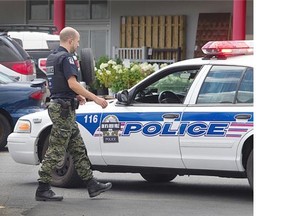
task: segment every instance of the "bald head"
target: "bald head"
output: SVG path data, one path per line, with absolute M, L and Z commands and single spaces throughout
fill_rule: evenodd
M 67 27 L 63 28 L 60 32 L 60 42 L 64 42 L 64 43 L 66 42 L 70 39 L 75 39 L 79 34 L 74 28 L 70 27 Z
M 78 31 L 71 27 L 64 27 L 60 32 L 60 46 L 62 46 L 67 49 L 70 53 L 76 52 L 77 47 L 79 46 L 80 36 L 78 32 Z

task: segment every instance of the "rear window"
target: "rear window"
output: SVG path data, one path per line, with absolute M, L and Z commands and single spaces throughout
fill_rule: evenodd
M 253 103 L 253 69 L 244 67 L 234 66 L 213 66 L 207 76 L 201 88 L 198 98 L 197 102 L 198 104 L 205 103 L 203 104 L 212 103 Z
M 29 59 L 29 56 L 23 49 L 16 41 L 4 38 L 0 39 L 0 62 L 6 62 L 17 61 L 21 61 Z
M 60 45 L 60 41 L 51 40 L 47 40 L 47 43 L 48 49 L 53 50 L 57 49 Z

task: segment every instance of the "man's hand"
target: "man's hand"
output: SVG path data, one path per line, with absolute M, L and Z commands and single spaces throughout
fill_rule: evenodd
M 80 95 L 77 95 L 76 97 L 80 104 L 80 105 L 84 105 L 86 102 L 86 98 Z
M 95 103 L 99 105 L 103 108 L 106 108 L 108 106 L 108 102 L 103 98 L 97 96 L 97 97 L 94 101 Z
M 86 101 L 85 97 L 93 101 L 97 104 L 101 106 L 102 108 L 106 108 L 108 106 L 108 102 L 103 98 L 99 97 L 91 92 L 87 90 L 81 85 L 78 82 L 75 76 L 71 76 L 68 80 L 68 84 L 70 89 L 72 89 L 77 95 L 78 93 L 77 99 L 79 100 L 80 104 L 84 104 Z

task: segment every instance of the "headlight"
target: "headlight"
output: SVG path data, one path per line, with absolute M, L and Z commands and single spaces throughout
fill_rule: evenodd
M 31 125 L 30 121 L 26 120 L 18 120 L 16 125 L 14 129 L 15 132 L 20 133 L 30 133 L 31 131 Z

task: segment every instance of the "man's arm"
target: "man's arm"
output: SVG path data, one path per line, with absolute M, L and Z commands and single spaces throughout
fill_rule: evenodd
M 97 96 L 91 92 L 86 89 L 77 81 L 75 76 L 71 76 L 68 80 L 69 89 L 70 87 L 76 94 L 81 95 L 84 97 L 89 99 L 93 101 L 97 104 L 101 106 L 102 108 L 106 108 L 108 104 L 106 100 L 103 98 Z

